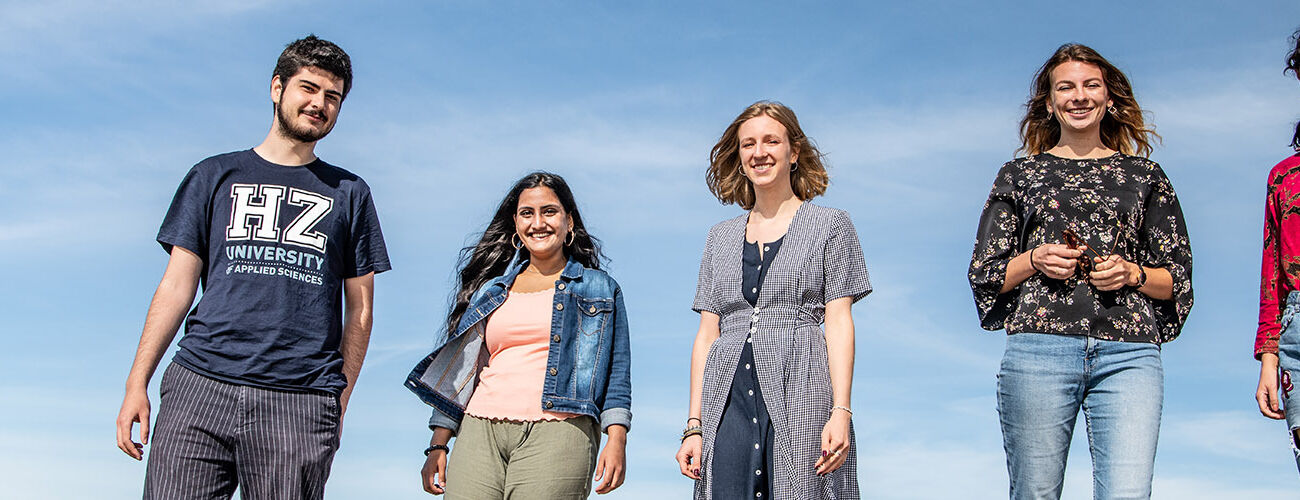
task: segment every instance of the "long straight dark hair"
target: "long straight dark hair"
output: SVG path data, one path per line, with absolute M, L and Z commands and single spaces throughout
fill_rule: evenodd
M 1300 79 L 1300 30 L 1298 30 L 1291 36 L 1291 42 L 1294 44 L 1294 48 L 1287 58 L 1287 64 L 1284 73 L 1288 72 Z M 1300 123 L 1298 121 L 1291 144 L 1292 148 L 1300 153 Z
M 509 264 L 517 253 L 527 256 L 527 247 L 514 248 L 513 237 L 516 233 L 514 219 L 520 197 L 524 190 L 536 187 L 546 187 L 552 190 L 560 201 L 563 209 L 573 222 L 573 241 L 563 247 L 564 256 L 575 260 L 586 268 L 600 270 L 600 263 L 606 259 L 600 248 L 599 240 L 589 234 L 586 230 L 572 192 L 562 177 L 553 173 L 538 171 L 529 174 L 517 181 L 500 203 L 491 221 L 481 235 L 477 244 L 462 248 L 459 254 L 457 269 L 457 283 L 446 322 L 446 336 L 453 335 L 470 302 L 471 296 L 488 281 L 504 274 Z

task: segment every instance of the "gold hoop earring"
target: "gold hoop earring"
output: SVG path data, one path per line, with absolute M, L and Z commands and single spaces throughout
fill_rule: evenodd
M 571 229 L 568 233 L 568 237 L 566 243 L 565 241 L 565 246 L 571 246 L 576 240 L 576 232 Z
M 513 233 L 510 240 L 513 247 L 518 251 L 522 246 L 522 240 L 518 238 L 518 233 Z M 518 243 L 515 242 L 518 241 Z

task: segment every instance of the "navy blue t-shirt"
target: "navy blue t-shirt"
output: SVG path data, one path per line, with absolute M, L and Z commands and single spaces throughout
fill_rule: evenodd
M 175 362 L 204 375 L 234 383 L 282 389 L 340 393 L 347 386 L 340 349 L 342 330 L 342 293 L 344 279 L 391 269 L 370 189 L 360 177 L 318 159 L 304 166 L 284 166 L 269 162 L 250 149 L 211 157 L 195 165 L 180 185 L 156 238 L 169 253 L 174 245 L 195 252 L 203 261 L 202 296 L 187 318 Z

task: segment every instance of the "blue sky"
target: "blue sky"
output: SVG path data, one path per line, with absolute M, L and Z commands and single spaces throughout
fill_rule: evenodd
M 652 2 L 269 2 L 238 0 L 178 6 L 171 2 L 54 1 L 0 3 L 0 257 L 12 266 L 0 295 L 7 345 L 0 360 L 0 463 L 13 498 L 137 498 L 145 469 L 113 445 L 113 424 L 143 318 L 167 257 L 152 240 L 177 184 L 191 165 L 209 155 L 256 146 L 270 125 L 269 76 L 284 43 L 312 32 L 342 45 L 353 57 L 357 79 L 335 129 L 317 148 L 319 156 L 362 175 L 373 188 L 395 270 L 377 277 L 375 333 L 327 491 L 332 498 L 422 498 L 418 483 L 428 410 L 400 384 L 412 365 L 429 350 L 445 307 L 456 251 L 482 226 L 512 180 L 536 168 L 562 173 L 574 187 L 590 230 L 602 239 L 627 298 L 633 339 L 634 426 L 629 440 L 629 480 L 610 499 L 686 498 L 690 487 L 671 461 L 686 413 L 688 356 L 698 317 L 688 309 L 707 227 L 741 211 L 711 198 L 702 180 L 709 148 L 734 116 L 755 99 L 779 99 L 797 111 L 806 131 L 828 156 L 833 184 L 820 203 L 852 213 L 877 291 L 853 309 L 859 336 L 853 400 L 864 494 L 871 498 L 1004 498 L 1006 475 L 994 399 L 994 378 L 1005 335 L 980 331 L 965 276 L 978 214 L 997 168 L 1014 154 L 1017 124 L 1032 74 L 1061 42 L 1089 43 L 1127 72 L 1165 143 L 1155 153 L 1181 197 L 1195 254 L 1196 305 L 1181 338 L 1165 347 L 1166 396 L 1155 483 L 1155 498 L 1293 497 L 1298 482 L 1283 424 L 1261 418 L 1252 402 L 1259 366 L 1250 356 L 1255 324 L 1264 177 L 1289 152 L 1290 127 L 1300 116 L 1300 85 L 1281 71 L 1288 37 L 1300 24 L 1300 5 L 1293 1 L 1061 2 L 754 3 Z M 1066 480 L 1066 498 L 1090 496 L 1090 464 L 1080 422 Z

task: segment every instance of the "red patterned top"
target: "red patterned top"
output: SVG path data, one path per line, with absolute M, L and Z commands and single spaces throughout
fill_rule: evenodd
M 1268 179 L 1264 229 L 1259 322 L 1254 351 L 1256 359 L 1263 353 L 1277 353 L 1280 333 L 1280 319 L 1289 292 L 1300 289 L 1300 173 L 1300 155 L 1294 155 L 1280 162 L 1271 170 Z

